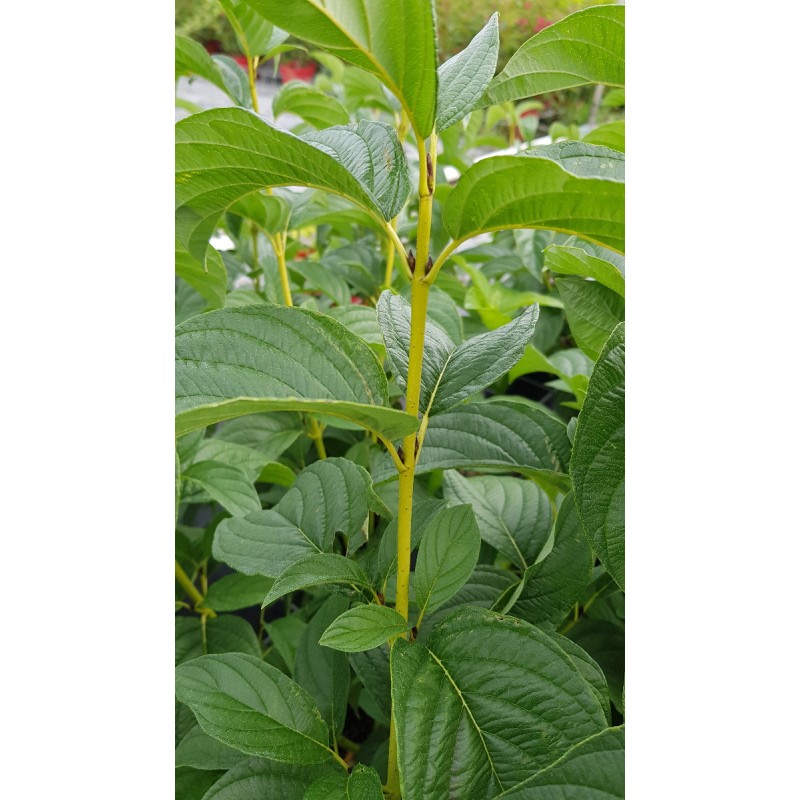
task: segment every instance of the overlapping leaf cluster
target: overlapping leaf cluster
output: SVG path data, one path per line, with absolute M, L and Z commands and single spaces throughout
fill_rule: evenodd
M 499 31 L 495 14 L 462 53 L 438 65 L 431 0 L 403 0 L 391 16 L 382 0 L 227 0 L 222 4 L 249 59 L 278 54 L 289 34 L 301 39 L 325 69 L 312 84 L 287 83 L 273 101 L 271 119 L 257 113 L 245 72 L 183 37 L 176 40 L 176 71 L 210 81 L 229 95 L 232 106 L 191 113 L 176 128 L 176 792 L 180 800 L 313 800 L 325 798 L 600 800 L 624 795 L 624 143 L 624 123 L 597 128 L 582 141 L 518 142 L 513 153 L 493 153 L 500 121 L 515 138 L 523 104 L 546 91 L 586 84 L 624 86 L 624 8 L 615 5 L 584 9 L 536 35 L 495 76 Z M 413 572 L 409 595 L 399 602 L 400 529 L 410 515 Z M 413 256 L 414 241 L 430 244 L 431 260 L 420 265 Z M 404 398 L 418 389 L 419 415 L 410 413 Z M 396 480 L 412 464 L 410 495 Z

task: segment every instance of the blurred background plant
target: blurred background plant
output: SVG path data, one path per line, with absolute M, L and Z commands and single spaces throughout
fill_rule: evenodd
M 510 57 L 520 45 L 544 27 L 573 12 L 592 5 L 611 3 L 615 0 L 436 0 L 438 24 L 438 40 L 441 60 L 445 60 L 463 49 L 483 26 L 494 11 L 498 11 L 500 18 L 500 51 L 498 61 L 498 71 L 502 69 Z
M 176 33 L 193 39 L 207 46 L 210 51 L 218 51 L 229 54 L 238 53 L 240 49 L 233 29 L 224 14 L 217 0 L 176 0 L 175 13 Z

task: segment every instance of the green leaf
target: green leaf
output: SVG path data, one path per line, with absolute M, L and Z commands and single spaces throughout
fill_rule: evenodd
M 203 800 L 207 791 L 225 774 L 220 771 L 207 771 L 184 767 L 180 767 L 175 770 L 175 800 Z
M 579 416 L 574 441 L 570 472 L 574 487 L 577 511 L 589 542 L 600 560 L 619 586 L 624 589 L 624 494 L 625 442 L 624 418 L 625 414 L 624 360 L 625 354 L 624 323 L 620 323 L 606 342 L 591 377 L 585 401 Z
M 410 628 L 407 622 L 397 611 L 388 607 L 371 604 L 358 606 L 347 611 L 335 619 L 323 634 L 319 643 L 333 649 L 351 653 L 372 649 L 405 632 Z
M 351 292 L 350 288 L 344 279 L 340 277 L 320 262 L 306 261 L 295 261 L 289 267 L 292 272 L 300 275 L 305 282 L 307 289 L 320 291 L 327 296 L 336 304 L 340 306 L 349 306 L 351 299 Z
M 378 204 L 384 219 L 390 220 L 399 214 L 408 199 L 411 189 L 407 159 L 395 129 L 387 123 L 362 120 L 355 124 L 343 125 L 304 134 L 300 137 L 332 157 L 349 171 L 368 191 Z
M 205 490 L 210 496 L 234 516 L 243 516 L 254 511 L 261 511 L 261 504 L 252 482 L 241 469 L 216 461 L 202 461 L 194 464 L 184 471 L 182 477 L 184 482 L 193 483 Z
M 625 106 L 625 88 L 613 88 L 604 95 L 601 105 L 605 108 L 619 108 Z
M 176 77 L 182 75 L 196 75 L 207 80 L 227 94 L 237 105 L 251 108 L 252 104 L 246 75 L 234 61 L 232 70 L 229 63 L 230 59 L 212 58 L 203 45 L 187 37 L 175 34 L 175 69 Z
M 514 228 L 539 228 L 573 234 L 624 253 L 624 184 L 620 178 L 619 162 L 624 156 L 606 148 L 591 150 L 592 146 L 570 141 L 529 149 L 520 155 L 490 157 L 477 162 L 464 173 L 446 201 L 443 214 L 444 226 L 455 240 L 462 241 L 483 232 Z
M 492 383 L 513 367 L 522 356 L 526 345 L 534 330 L 539 309 L 534 306 L 506 326 L 472 338 L 457 346 L 450 339 L 434 322 L 427 320 L 424 349 L 420 403 L 428 417 L 446 411 Z M 387 356 L 399 385 L 405 390 L 411 327 L 411 308 L 403 298 L 387 290 L 382 293 L 377 305 L 377 313 L 385 341 Z
M 543 251 L 544 257 L 544 269 L 557 274 L 583 276 L 591 278 L 624 298 L 625 294 L 625 281 L 622 272 L 617 265 L 588 253 L 584 250 L 576 247 L 562 246 L 549 246 Z
M 315 586 L 334 584 L 368 589 L 370 585 L 369 578 L 355 561 L 340 555 L 329 553 L 320 553 L 304 557 L 290 566 L 279 575 L 263 602 L 261 607 L 266 607 L 284 595 L 297 590 Z
M 576 343 L 584 353 L 594 360 L 598 358 L 600 351 L 611 333 L 624 318 L 624 299 L 617 293 L 595 281 L 590 281 L 575 277 L 556 278 L 556 286 L 563 301 L 570 330 Z
M 195 725 L 182 740 L 176 749 L 175 756 L 176 767 L 191 767 L 203 770 L 227 770 L 248 757 L 239 751 L 222 743 L 205 733 L 199 725 Z
M 327 728 L 310 696 L 299 686 L 277 669 L 254 657 L 236 653 L 203 656 L 176 668 L 176 694 L 179 700 L 191 707 L 204 731 L 220 741 L 245 753 L 288 763 L 311 764 L 327 761 L 331 756 L 326 744 L 328 740 Z
M 272 126 L 254 113 L 238 108 L 218 108 L 192 115 L 176 124 L 176 236 L 198 260 L 204 259 L 208 242 L 225 210 L 241 197 L 264 188 L 284 186 L 307 186 L 326 190 L 345 197 L 380 220 L 380 207 L 364 186 L 332 156 L 289 132 Z
M 244 575 L 239 573 L 233 573 L 222 577 L 214 582 L 209 586 L 204 605 L 217 611 L 234 611 L 260 605 L 265 595 L 272 586 L 272 579 L 257 575 L 253 576 Z
M 532 481 L 511 477 L 489 476 L 464 477 L 454 470 L 447 470 L 444 475 L 444 497 L 462 503 L 470 504 L 474 512 L 481 538 L 516 565 L 524 569 L 533 564 L 547 541 L 552 527 L 554 515 L 547 494 Z
M 385 347 L 378 322 L 375 307 L 353 304 L 330 309 L 327 313 L 375 349 L 380 348 L 379 358 L 385 353 Z
M 587 143 L 597 145 L 605 146 L 623 153 L 625 152 L 625 120 L 618 120 L 597 127 L 584 136 L 582 140 Z
M 554 295 L 528 291 L 523 292 L 508 288 L 499 282 L 490 283 L 485 274 L 480 270 L 464 263 L 463 269 L 471 276 L 472 284 L 467 291 L 464 300 L 464 309 L 477 311 L 484 325 L 491 331 L 511 322 L 517 309 L 536 303 L 555 308 L 563 308 L 562 302 Z
M 205 260 L 205 265 L 196 259 L 176 243 L 175 260 L 175 270 L 177 275 L 191 285 L 207 302 L 209 309 L 222 308 L 225 304 L 228 277 L 226 269 L 221 257 L 214 248 L 209 246 Z
M 431 614 L 427 618 L 427 623 L 417 637 L 417 641 L 425 641 L 428 629 L 432 628 L 447 617 L 453 610 L 467 606 L 491 609 L 501 596 L 511 587 L 517 583 L 515 574 L 511 571 L 487 564 L 478 563 L 466 583 L 450 598 Z
M 397 527 L 398 521 L 395 517 L 386 527 L 379 541 L 375 571 L 377 578 L 376 584 L 385 587 L 389 577 L 395 573 L 397 568 Z M 418 498 L 414 504 L 412 519 L 411 542 L 412 551 L 418 547 L 427 524 L 432 520 L 434 516 L 444 509 L 446 504 L 442 501 L 437 499 L 422 500 Z
M 437 83 L 434 14 L 431 0 L 404 0 L 400 13 L 393 14 L 389 24 L 384 0 L 339 0 L 322 5 L 314 0 L 295 0 L 290 4 L 276 3 L 271 0 L 246 0 L 250 5 L 283 29 L 304 41 L 310 42 L 340 58 L 377 76 L 400 101 L 418 135 L 426 139 L 433 127 L 436 108 Z
M 278 484 L 285 487 L 289 487 L 294 483 L 296 476 L 294 472 L 288 467 L 280 463 L 274 462 L 268 462 L 262 469 L 258 477 L 258 482 Z
M 292 210 L 285 198 L 277 195 L 265 195 L 259 192 L 254 192 L 238 199 L 227 209 L 227 213 L 237 215 L 253 221 L 265 231 L 271 234 L 283 233 L 287 229 Z
M 216 528 L 212 551 L 215 558 L 248 575 L 259 574 L 274 578 L 303 557 L 331 550 L 336 532 L 340 531 L 349 539 L 362 529 L 370 509 L 385 516 L 390 515 L 372 489 L 371 478 L 365 469 L 343 458 L 328 458 L 312 464 L 299 473 L 294 484 L 283 496 L 276 506 L 244 517 L 225 520 Z
M 587 84 L 603 84 L 611 86 L 624 86 L 624 6 L 604 5 L 578 11 L 544 29 L 521 45 L 502 71 L 491 82 L 481 102 L 481 107 L 511 100 L 517 100 Z
M 295 669 L 297 649 L 308 623 L 297 613 L 288 616 L 278 618 L 265 626 L 269 636 L 270 642 L 278 652 L 288 667 L 292 676 L 296 678 Z
M 594 559 L 585 539 L 575 508 L 573 495 L 570 491 L 563 500 L 556 518 L 552 550 L 539 562 L 530 566 L 523 577 L 521 591 L 510 613 L 533 624 L 543 624 L 558 625 L 563 621 L 590 581 Z
M 271 413 L 269 414 L 254 414 L 227 421 L 216 427 L 214 438 L 246 446 L 258 451 L 266 463 L 277 460 L 303 433 L 300 415 L 293 413 Z
M 497 796 L 497 800 L 583 800 L 623 800 L 625 793 L 624 725 L 616 728 L 611 728 L 589 737 L 572 748 L 555 763 L 509 790 Z
M 347 711 L 347 702 L 350 679 L 349 663 L 346 654 L 321 646 L 319 640 L 326 628 L 347 608 L 348 599 L 332 594 L 322 605 L 306 627 L 299 640 L 295 662 L 295 677 L 299 685 L 306 690 L 314 700 L 323 718 L 327 723 L 334 738 L 342 732 Z
M 404 800 L 439 800 L 444 797 L 457 797 L 461 800 L 484 800 L 522 781 L 552 763 L 575 744 L 607 727 L 605 715 L 595 695 L 567 653 L 548 634 L 526 623 L 479 609 L 464 609 L 453 613 L 437 628 L 424 646 L 398 639 L 391 650 L 392 700 L 397 734 L 398 756 Z
M 257 758 L 248 758 L 225 773 L 209 790 L 202 800 L 265 800 L 269 798 L 284 800 L 303 800 L 305 790 L 315 781 L 324 776 L 341 774 L 343 770 L 332 761 L 320 764 L 289 764 Z
M 512 398 L 491 402 L 471 403 L 431 419 L 415 470 L 418 475 L 437 469 L 462 469 L 475 471 L 516 472 L 533 478 L 546 489 L 556 486 L 568 488 L 569 482 L 565 474 L 570 458 L 570 445 L 563 422 L 550 413 Z M 382 462 L 374 474 L 375 484 L 396 477 L 396 471 L 388 459 Z
M 391 712 L 390 671 L 389 645 L 384 645 L 366 651 L 349 654 L 349 661 L 356 675 L 379 712 L 383 715 L 388 726 Z
M 277 29 L 246 0 L 219 0 L 220 5 L 234 30 L 244 53 L 250 58 L 266 55 L 288 38 L 288 34 L 281 30 Z
M 607 682 L 611 701 L 619 710 L 623 709 L 622 698 L 624 687 L 625 637 L 624 629 L 618 625 L 604 620 L 583 617 L 568 633 L 569 638 L 590 656 L 602 670 Z
M 604 711 L 607 721 L 611 725 L 611 715 L 608 683 L 604 674 L 598 663 L 581 647 L 570 639 L 555 633 L 550 634 L 568 655 L 584 677 L 598 699 Z
M 284 113 L 294 114 L 315 128 L 324 128 L 335 125 L 347 125 L 350 120 L 347 110 L 336 99 L 301 81 L 291 81 L 284 85 L 273 101 L 272 107 L 273 117 L 277 120 L 280 115 Z
M 440 66 L 438 70 L 438 89 L 436 119 L 436 130 L 441 132 L 462 119 L 477 105 L 495 73 L 499 48 L 499 37 L 498 14 L 496 11 L 483 28 L 464 49 Z
M 261 651 L 258 639 L 251 625 L 240 617 L 229 615 L 221 615 L 206 621 L 207 652 L 211 654 L 238 652 L 260 657 Z M 200 618 L 195 616 L 175 617 L 175 664 L 177 665 L 198 657 L 204 654 L 202 628 Z
M 343 326 L 326 316 L 304 309 L 265 305 L 223 309 L 188 319 L 176 331 L 176 435 L 224 420 L 260 411 L 272 410 L 316 412 L 343 418 L 393 439 L 409 434 L 417 428 L 419 422 L 410 415 L 388 407 L 388 388 L 384 372 L 373 351 Z
M 306 792 L 302 800 L 384 800 L 380 777 L 374 768 L 357 763 L 350 774 L 339 774 L 318 779 Z
M 480 548 L 480 536 L 472 509 L 467 504 L 445 509 L 435 516 L 424 530 L 416 563 L 414 584 L 416 601 L 419 611 L 417 622 L 418 628 L 425 613 L 433 611 L 452 596 L 467 582 L 477 562 Z

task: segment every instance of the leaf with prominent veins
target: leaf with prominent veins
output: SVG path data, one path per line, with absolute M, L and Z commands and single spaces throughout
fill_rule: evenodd
M 312 144 L 338 161 L 367 188 L 378 204 L 385 219 L 389 220 L 397 216 L 405 205 L 411 190 L 407 160 L 395 129 L 386 123 L 361 120 L 356 124 L 337 126 L 303 134 L 300 138 Z
M 545 93 L 594 83 L 612 86 L 625 86 L 624 58 L 625 8 L 618 5 L 602 5 L 575 12 L 541 31 L 525 42 L 509 60 L 504 69 L 491 82 L 479 105 L 483 107 L 507 101 L 524 99 Z
M 399 639 L 393 645 L 391 656 L 393 708 L 397 733 L 398 757 L 405 800 L 439 800 L 444 797 L 456 797 L 460 800 L 483 800 L 517 784 L 554 762 L 574 745 L 606 728 L 606 716 L 593 690 L 567 653 L 546 633 L 526 623 L 470 607 L 453 613 L 437 627 L 424 646 Z
M 369 190 L 336 159 L 319 148 L 287 131 L 274 127 L 252 112 L 239 108 L 219 108 L 195 114 L 176 124 L 176 236 L 199 261 L 205 258 L 208 242 L 225 210 L 241 197 L 263 188 L 285 186 L 304 186 L 322 189 L 341 195 L 380 220 L 391 219 L 382 214 L 379 203 Z
M 503 327 L 474 337 L 456 346 L 443 330 L 431 320 L 427 320 L 420 395 L 420 405 L 429 417 L 446 411 L 494 382 L 514 366 L 522 356 L 528 341 L 533 334 L 538 312 L 537 306 L 531 306 L 519 317 Z M 411 308 L 405 299 L 386 290 L 381 296 L 377 305 L 378 318 L 384 337 L 388 358 L 399 385 L 405 389 L 408 369 L 411 323 Z
M 437 132 L 441 132 L 462 119 L 476 106 L 493 77 L 496 67 L 499 48 L 499 36 L 498 15 L 496 11 L 483 28 L 464 49 L 440 66 L 438 70 L 438 88 L 436 126 Z
M 180 434 L 224 420 L 260 411 L 301 411 L 316 412 L 346 419 L 390 439 L 398 438 L 416 430 L 418 423 L 411 415 L 389 407 L 387 380 L 379 361 L 370 347 L 341 324 L 326 316 L 304 309 L 262 304 L 255 306 L 222 309 L 191 318 L 178 327 L 176 334 L 176 433 Z
M 437 79 L 434 13 L 431 0 L 401 0 L 387 25 L 387 0 L 294 0 L 288 3 L 271 0 L 244 0 L 254 9 L 284 30 L 331 53 L 352 64 L 376 75 L 399 100 L 419 137 L 426 139 L 433 129 L 436 108 Z
M 247 78 L 241 68 L 234 63 L 232 69 L 229 63 L 230 59 L 218 56 L 212 57 L 200 43 L 182 35 L 175 35 L 175 67 L 176 77 L 187 74 L 201 77 L 215 85 L 229 96 L 235 104 L 248 108 L 252 107 Z
M 275 578 L 304 556 L 331 551 L 337 530 L 349 538 L 361 530 L 370 510 L 385 517 L 391 516 L 373 490 L 370 477 L 365 469 L 343 458 L 329 458 L 312 463 L 298 475 L 294 484 L 275 507 L 239 518 L 223 520 L 214 532 L 213 553 L 215 558 L 248 575 L 259 574 Z
M 465 172 L 447 199 L 443 214 L 443 224 L 455 241 L 462 241 L 483 232 L 514 228 L 537 228 L 573 234 L 624 253 L 624 185 L 622 178 L 624 155 L 606 148 L 569 142 L 531 149 L 515 156 L 496 156 L 480 160 Z

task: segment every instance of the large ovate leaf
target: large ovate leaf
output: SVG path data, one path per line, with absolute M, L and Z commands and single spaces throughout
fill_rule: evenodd
M 435 516 L 425 529 L 420 545 L 415 570 L 415 595 L 419 614 L 417 626 L 428 611 L 432 612 L 457 592 L 468 580 L 477 562 L 480 548 L 480 536 L 473 512 L 469 505 L 458 505 L 444 510 Z
M 216 770 L 202 770 L 186 767 L 178 767 L 175 771 L 175 800 L 203 800 L 210 788 L 226 773 Z
M 392 219 L 399 214 L 408 199 L 411 188 L 407 160 L 395 129 L 386 123 L 362 120 L 355 124 L 337 126 L 304 134 L 301 138 L 313 144 L 339 162 L 365 186 L 378 204 L 385 219 Z
M 592 359 L 596 361 L 603 346 L 611 333 L 624 318 L 625 299 L 610 289 L 595 281 L 590 281 L 575 277 L 556 278 L 556 285 L 564 305 L 570 331 L 578 347 Z
M 584 276 L 591 278 L 624 298 L 625 294 L 625 282 L 623 274 L 617 265 L 591 254 L 580 248 L 568 246 L 550 246 L 543 251 L 544 259 L 544 268 L 556 274 Z
M 204 262 L 199 261 L 176 243 L 175 260 L 175 271 L 177 275 L 191 285 L 207 302 L 209 309 L 222 308 L 225 304 L 225 299 L 227 288 L 227 271 L 220 255 L 214 248 L 209 247 Z
M 499 48 L 499 34 L 498 15 L 496 11 L 483 28 L 464 49 L 440 66 L 438 70 L 438 90 L 436 116 L 436 130 L 441 132 L 462 119 L 475 107 L 492 79 L 496 68 Z
M 624 531 L 625 405 L 624 362 L 625 354 L 624 323 L 620 323 L 606 342 L 591 377 L 575 433 L 570 471 L 575 491 L 576 508 L 589 542 L 600 560 L 620 587 L 624 589 Z
M 625 79 L 624 62 L 624 20 L 625 10 L 623 6 L 601 5 L 578 11 L 544 29 L 520 46 L 501 72 L 491 82 L 481 102 L 481 107 L 511 100 L 519 100 L 549 92 L 590 84 L 603 84 L 613 86 L 624 86 Z
M 326 628 L 347 608 L 348 600 L 332 594 L 322 605 L 307 625 L 299 639 L 294 668 L 294 677 L 298 684 L 309 693 L 330 729 L 333 737 L 339 735 L 344 727 L 350 678 L 349 662 L 346 654 L 321 646 L 319 640 Z
M 356 535 L 362 528 L 370 510 L 385 516 L 391 515 L 373 491 L 370 477 L 365 469 L 343 458 L 329 458 L 312 464 L 299 473 L 295 482 L 275 507 L 239 518 L 226 519 L 216 528 L 213 546 L 213 557 L 248 575 L 259 574 L 274 578 L 303 557 L 330 551 L 338 531 L 349 538 Z
M 175 68 L 176 76 L 185 75 L 194 75 L 204 78 L 227 94 L 236 104 L 250 109 L 252 105 L 246 74 L 235 63 L 231 69 L 227 59 L 210 56 L 203 45 L 187 37 L 176 34 L 175 41 Z
M 516 565 L 523 569 L 533 564 L 546 543 L 552 528 L 554 515 L 547 494 L 532 481 L 506 476 L 478 476 L 467 478 L 452 469 L 444 474 L 444 498 L 471 505 L 477 522 L 481 538 Z
M 315 586 L 335 584 L 367 589 L 370 585 L 369 578 L 355 561 L 340 555 L 329 553 L 320 553 L 304 557 L 290 566 L 279 575 L 263 602 L 264 607 L 290 592 Z
M 508 325 L 471 338 L 458 346 L 433 322 L 427 320 L 419 403 L 428 417 L 446 411 L 492 383 L 513 367 L 522 356 L 528 341 L 533 334 L 539 308 L 533 306 Z M 399 385 L 405 389 L 408 369 L 411 328 L 411 308 L 405 299 L 388 291 L 383 292 L 377 305 L 377 313 L 386 346 L 387 355 Z
M 568 487 L 569 481 L 566 472 L 570 458 L 570 445 L 563 422 L 550 413 L 512 398 L 490 402 L 471 403 L 431 419 L 417 463 L 417 475 L 437 469 L 463 469 L 494 472 L 515 472 L 532 477 L 546 489 L 551 486 Z M 390 460 L 384 460 L 374 472 L 375 483 L 397 477 Z
M 611 716 L 609 690 L 608 683 L 604 674 L 598 663 L 581 647 L 570 639 L 564 636 L 550 632 L 552 636 L 568 655 L 584 677 L 597 697 L 604 710 L 607 720 L 611 725 Z
M 240 469 L 218 461 L 208 461 L 196 462 L 183 472 L 182 478 L 185 483 L 197 485 L 204 490 L 230 513 L 234 516 L 241 516 L 261 510 L 261 504 L 251 479 Z
M 393 14 L 388 18 L 385 0 L 294 0 L 290 3 L 279 3 L 272 0 L 245 0 L 251 6 L 284 30 L 333 54 L 344 60 L 377 76 L 400 101 L 418 135 L 425 139 L 432 131 L 436 110 L 437 81 L 434 15 L 432 0 L 398 0 Z
M 371 604 L 357 606 L 345 612 L 335 619 L 324 632 L 319 642 L 320 644 L 333 649 L 351 653 L 373 649 L 408 630 L 408 623 L 398 612 L 388 607 Z
M 264 305 L 222 309 L 186 320 L 176 331 L 176 431 L 178 435 L 230 418 L 267 410 L 316 412 L 345 419 L 380 433 L 391 439 L 406 435 L 416 429 L 418 422 L 412 416 L 388 407 L 388 388 L 382 367 L 370 347 L 339 323 L 326 316 L 304 309 Z
M 176 668 L 176 695 L 180 701 L 191 707 L 204 731 L 220 741 L 242 752 L 288 763 L 311 764 L 327 761 L 332 755 L 327 747 L 327 728 L 309 695 L 279 670 L 254 657 L 236 653 L 203 656 Z
M 325 776 L 345 774 L 340 766 L 331 761 L 319 764 L 291 764 L 251 757 L 241 762 L 226 772 L 204 795 L 203 800 L 265 800 L 265 798 L 274 798 L 282 800 L 303 800 L 306 789 L 316 781 Z
M 273 101 L 272 108 L 273 115 L 276 120 L 283 113 L 294 114 L 315 128 L 324 128 L 335 125 L 347 125 L 350 120 L 348 112 L 336 99 L 325 94 L 319 90 L 302 81 L 291 81 L 284 85 Z
M 276 28 L 250 4 L 244 0 L 219 0 L 220 5 L 234 30 L 244 53 L 251 58 L 268 54 L 276 47 L 284 42 L 288 37 L 287 33 Z
M 514 156 L 499 155 L 481 160 L 466 171 L 446 200 L 443 216 L 444 225 L 453 238 L 460 241 L 484 232 L 514 228 L 537 228 L 573 234 L 624 253 L 624 187 L 620 166 L 623 155 L 609 149 L 578 143 L 562 142 L 552 145 L 534 148 Z
M 238 108 L 219 108 L 195 114 L 176 123 L 176 234 L 187 250 L 199 260 L 204 259 L 208 242 L 225 210 L 240 198 L 252 192 L 269 187 L 290 186 L 306 186 L 322 189 L 341 195 L 380 219 L 382 215 L 378 204 L 363 185 L 333 157 L 289 132 L 271 125 L 254 113 Z
M 585 539 L 575 508 L 573 494 L 569 493 L 564 499 L 559 509 L 555 525 L 553 546 L 549 553 L 539 562 L 529 567 L 523 577 L 521 591 L 509 613 L 534 624 L 558 625 L 563 621 L 590 581 L 594 559 Z
M 385 645 L 361 652 L 354 652 L 349 655 L 350 663 L 356 675 L 379 712 L 383 715 L 386 724 L 388 725 L 391 713 L 390 670 L 389 647 Z
M 577 744 L 555 763 L 509 790 L 497 796 L 497 800 L 574 800 L 623 800 L 625 793 L 624 725 L 600 732 Z
M 526 623 L 478 609 L 465 609 L 453 613 L 436 629 L 425 645 L 396 640 L 391 653 L 393 709 L 397 728 L 398 756 L 404 800 L 439 800 L 444 797 L 457 797 L 461 800 L 485 800 L 525 780 L 566 753 L 574 745 L 606 728 L 606 718 L 597 698 L 566 652 L 546 633 Z

